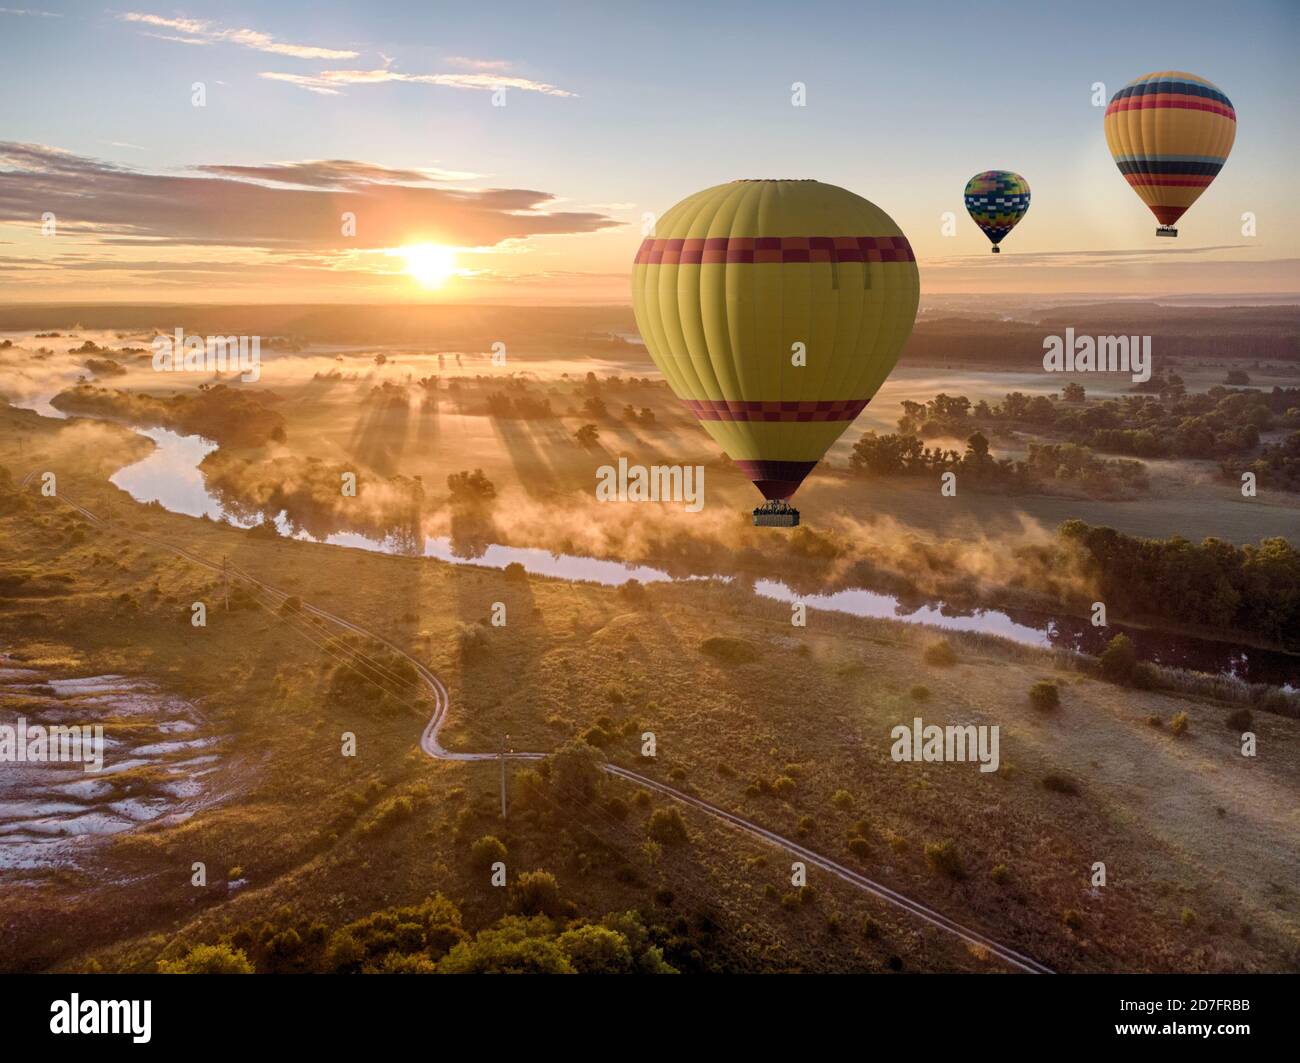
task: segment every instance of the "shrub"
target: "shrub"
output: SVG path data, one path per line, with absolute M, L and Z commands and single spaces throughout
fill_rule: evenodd
M 990 875 L 994 883 L 1000 885 L 1004 884 L 1009 880 L 1010 874 L 1008 867 L 1004 864 L 997 864 L 991 870 Z
M 1181 711 L 1172 718 L 1170 725 L 1170 730 L 1173 735 L 1180 736 L 1187 732 L 1189 725 L 1188 717 L 1186 711 Z
M 844 810 L 851 808 L 853 805 L 853 798 L 851 793 L 844 789 L 839 789 L 832 795 L 832 803 L 834 807 Z
M 688 841 L 688 834 L 685 823 L 679 811 L 675 808 L 656 809 L 651 815 L 647 827 L 647 832 L 650 838 L 663 844 L 680 844 Z
M 923 661 L 931 666 L 944 667 L 954 665 L 957 661 L 957 654 L 949 642 L 945 640 L 940 640 L 927 646 L 923 652 Z
M 1136 652 L 1130 639 L 1121 633 L 1113 637 L 1099 660 L 1102 676 L 1113 682 L 1126 683 L 1131 682 L 1138 662 Z
M 1249 731 L 1253 723 L 1253 716 L 1250 710 L 1243 707 L 1230 712 L 1225 720 L 1226 726 L 1233 731 L 1242 732 Z
M 771 785 L 771 790 L 779 796 L 784 796 L 790 794 L 798 787 L 795 779 L 789 775 L 781 775 L 776 778 Z
M 954 843 L 950 840 L 926 844 L 924 852 L 928 866 L 933 870 L 947 875 L 955 879 L 960 879 L 964 877 L 964 873 L 959 854 Z
M 923 685 L 916 685 L 910 688 L 910 695 L 914 700 L 921 701 L 927 701 L 931 695 L 929 688 Z
M 1041 680 L 1034 683 L 1029 690 L 1029 699 L 1031 704 L 1036 710 L 1046 712 L 1058 708 L 1060 704 L 1059 688 L 1053 681 Z
M 1195 911 L 1187 907 L 1183 907 L 1180 918 L 1183 925 L 1187 927 L 1193 926 L 1197 921 L 1197 917 Z
M 158 971 L 162 974 L 254 974 L 254 969 L 244 952 L 227 944 L 195 945 L 182 958 L 170 961 L 159 960 Z
M 1068 928 L 1072 930 L 1077 930 L 1081 929 L 1083 925 L 1083 921 L 1081 913 L 1074 909 L 1066 909 L 1063 913 L 1062 918 L 1063 924 Z
M 847 848 L 852 854 L 861 858 L 867 858 L 870 854 L 870 846 L 867 840 L 859 836 L 849 837 L 847 844 Z
M 736 664 L 752 662 L 760 657 L 759 649 L 752 643 L 742 639 L 720 636 L 715 636 L 703 640 L 699 646 L 702 652 L 721 662 Z
M 557 944 L 579 974 L 611 974 L 630 973 L 633 968 L 633 957 L 627 939 L 621 934 L 604 926 L 589 924 L 563 932 L 557 940 Z
M 507 848 L 498 838 L 492 835 L 487 835 L 479 838 L 472 846 L 470 854 L 472 866 L 477 870 L 484 871 L 490 868 L 493 863 L 504 860 L 507 854 Z
M 516 880 L 510 891 L 511 910 L 524 915 L 546 915 L 552 917 L 561 914 L 562 905 L 560 900 L 558 883 L 552 874 L 543 870 L 522 873 Z
M 508 581 L 515 582 L 528 582 L 528 577 L 527 571 L 521 562 L 509 562 L 504 570 L 505 577 Z
M 877 939 L 880 935 L 880 928 L 878 923 L 869 916 L 863 919 L 862 930 L 863 936 L 868 939 Z
M 1079 792 L 1077 785 L 1072 779 L 1065 775 L 1056 773 L 1047 773 L 1042 780 L 1042 786 L 1051 791 L 1068 795 L 1075 795 Z

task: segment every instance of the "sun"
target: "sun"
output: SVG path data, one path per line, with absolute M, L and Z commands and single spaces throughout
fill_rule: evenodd
M 432 243 L 424 243 L 402 247 L 397 252 L 406 260 L 405 272 L 424 288 L 435 289 L 442 287 L 450 277 L 457 273 L 455 252 L 452 248 Z

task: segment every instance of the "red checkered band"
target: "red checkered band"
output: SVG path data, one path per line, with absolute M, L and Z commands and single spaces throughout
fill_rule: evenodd
M 906 237 L 897 236 L 823 237 L 738 237 L 645 239 L 634 260 L 636 264 L 718 264 L 741 263 L 880 262 L 916 261 Z
M 683 399 L 684 404 L 701 420 L 736 421 L 807 422 L 853 421 L 870 400 L 745 401 L 739 400 L 705 400 Z

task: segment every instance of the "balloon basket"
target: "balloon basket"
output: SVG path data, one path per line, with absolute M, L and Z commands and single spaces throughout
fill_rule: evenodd
M 1156 231 L 1156 236 L 1161 237 L 1177 237 L 1178 231 L 1174 226 L 1159 226 Z
M 991 254 L 1000 254 L 1000 248 L 995 245 L 991 249 Z
M 754 509 L 752 514 L 754 526 L 767 527 L 793 527 L 799 524 L 799 511 L 783 500 L 772 500 Z

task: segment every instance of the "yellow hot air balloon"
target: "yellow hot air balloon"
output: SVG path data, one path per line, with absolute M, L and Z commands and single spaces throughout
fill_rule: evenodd
M 1103 117 L 1106 142 L 1122 174 L 1161 224 L 1155 235 L 1177 237 L 1176 222 L 1206 189 L 1225 164 L 1235 138 L 1237 114 L 1225 94 L 1208 80 L 1180 71 L 1164 71 L 1146 75 L 1129 83 L 1112 98 Z
M 893 368 L 915 321 L 920 282 L 912 249 L 896 223 L 876 205 L 840 187 L 811 180 L 742 180 L 709 188 L 683 200 L 664 215 L 636 255 L 632 281 L 635 316 L 649 353 L 675 392 L 711 436 L 769 500 L 753 512 L 756 524 L 797 525 L 798 513 L 787 503 L 791 495 L 874 395 Z

